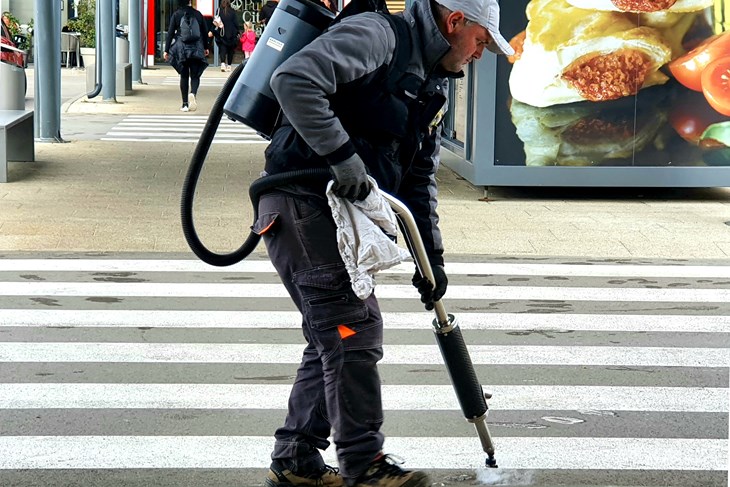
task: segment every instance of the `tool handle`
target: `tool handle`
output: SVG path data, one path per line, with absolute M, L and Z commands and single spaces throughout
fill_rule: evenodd
M 429 261 L 427 253 L 414 218 L 411 212 L 401 201 L 385 192 L 381 192 L 382 195 L 388 202 L 400 221 L 402 230 L 407 241 L 417 267 L 422 276 L 426 277 L 432 284 L 435 288 L 435 279 L 431 265 Z M 443 304 L 440 300 L 434 302 L 434 310 L 438 325 L 444 327 L 450 326 L 450 319 Z

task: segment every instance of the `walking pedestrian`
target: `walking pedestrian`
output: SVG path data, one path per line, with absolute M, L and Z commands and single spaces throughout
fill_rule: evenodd
M 265 152 L 267 174 L 316 167 L 330 168 L 337 196 L 362 201 L 370 192 L 369 174 L 381 189 L 398 197 L 414 214 L 436 281 L 432 284 L 416 271 L 412 280 L 428 310 L 446 293 L 448 281 L 444 268 L 443 247 L 438 223 L 436 174 L 440 158 L 441 115 L 449 78 L 463 76 L 462 67 L 481 58 L 485 47 L 501 55 L 514 53 L 499 31 L 499 8 L 497 0 L 414 0 L 407 10 L 389 19 L 372 11 L 344 18 L 283 63 L 272 75 L 270 85 L 285 115 Z M 376 363 L 383 357 L 383 321 L 375 294 L 362 301 L 356 297 L 337 247 L 336 227 L 324 195 L 324 185 L 301 182 L 266 193 L 260 199 L 255 229 L 261 233 L 274 266 L 303 317 L 303 333 L 307 343 L 291 392 L 285 424 L 276 431 L 271 467 L 265 482 L 266 487 L 294 486 L 423 487 L 432 485 L 425 472 L 403 470 L 395 457 L 383 453 L 381 385 Z M 391 59 L 397 59 L 405 35 L 407 69 L 396 79 L 389 79 Z M 340 469 L 326 466 L 319 452 L 329 447 L 332 434 Z
M 238 43 L 240 33 L 234 9 L 231 7 L 230 0 L 221 0 L 219 10 L 214 23 L 214 32 L 216 43 L 219 49 L 219 58 L 221 67 L 221 71 L 226 71 L 230 72 L 237 43 Z
M 267 0 L 262 6 L 259 12 L 258 19 L 259 24 L 265 27 L 265 26 L 273 14 L 278 4 L 278 0 Z
M 252 22 L 245 22 L 244 26 L 244 32 L 241 37 L 241 47 L 244 54 L 244 58 L 249 59 L 255 47 L 256 41 L 256 34 L 251 23 Z
M 208 65 L 207 58 L 209 51 L 209 31 L 204 18 L 200 12 L 192 7 L 192 0 L 178 0 L 178 8 L 172 15 L 170 20 L 163 57 L 173 66 L 180 75 L 180 87 L 182 98 L 182 105 L 180 110 L 185 112 L 197 110 L 197 102 L 196 98 L 202 74 Z

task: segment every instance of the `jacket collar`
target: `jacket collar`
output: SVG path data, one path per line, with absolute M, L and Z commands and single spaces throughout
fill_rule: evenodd
M 416 37 L 415 41 L 419 43 L 424 57 L 424 64 L 427 74 L 431 74 L 435 71 L 442 76 L 457 77 L 463 76 L 463 72 L 455 73 L 447 72 L 438 66 L 438 63 L 441 59 L 450 49 L 450 45 L 439 29 L 432 11 L 430 0 L 415 0 L 409 9 L 403 11 L 403 18 L 408 21 L 410 25 L 416 27 Z

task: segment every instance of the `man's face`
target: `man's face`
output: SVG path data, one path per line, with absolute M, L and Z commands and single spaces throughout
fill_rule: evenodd
M 485 48 L 492 40 L 487 29 L 475 22 L 469 21 L 464 17 L 462 12 L 457 11 L 450 14 L 446 21 L 444 34 L 451 47 L 450 49 L 440 62 L 441 66 L 449 72 L 458 72 L 462 70 L 465 65 L 475 60 L 480 59 Z

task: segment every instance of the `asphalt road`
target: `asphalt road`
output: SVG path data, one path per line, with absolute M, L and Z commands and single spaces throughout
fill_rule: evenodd
M 410 284 L 410 263 L 379 276 L 376 290 L 385 317 L 385 356 L 380 367 L 384 391 L 386 451 L 403 457 L 406 467 L 427 469 L 437 485 L 634 486 L 721 487 L 728 483 L 728 372 L 730 365 L 730 266 L 711 262 L 587 261 L 494 259 L 467 256 L 449 258 L 450 285 L 444 304 L 459 320 L 481 383 L 493 392 L 489 422 L 500 468 L 488 471 L 473 427 L 463 419 L 430 329 L 431 314 L 423 311 Z M 274 430 L 283 421 L 287 396 L 303 346 L 298 315 L 267 261 L 250 260 L 234 268 L 214 269 L 173 254 L 6 254 L 0 261 L 0 486 L 259 486 L 266 470 Z M 324 456 L 334 463 L 333 447 Z

